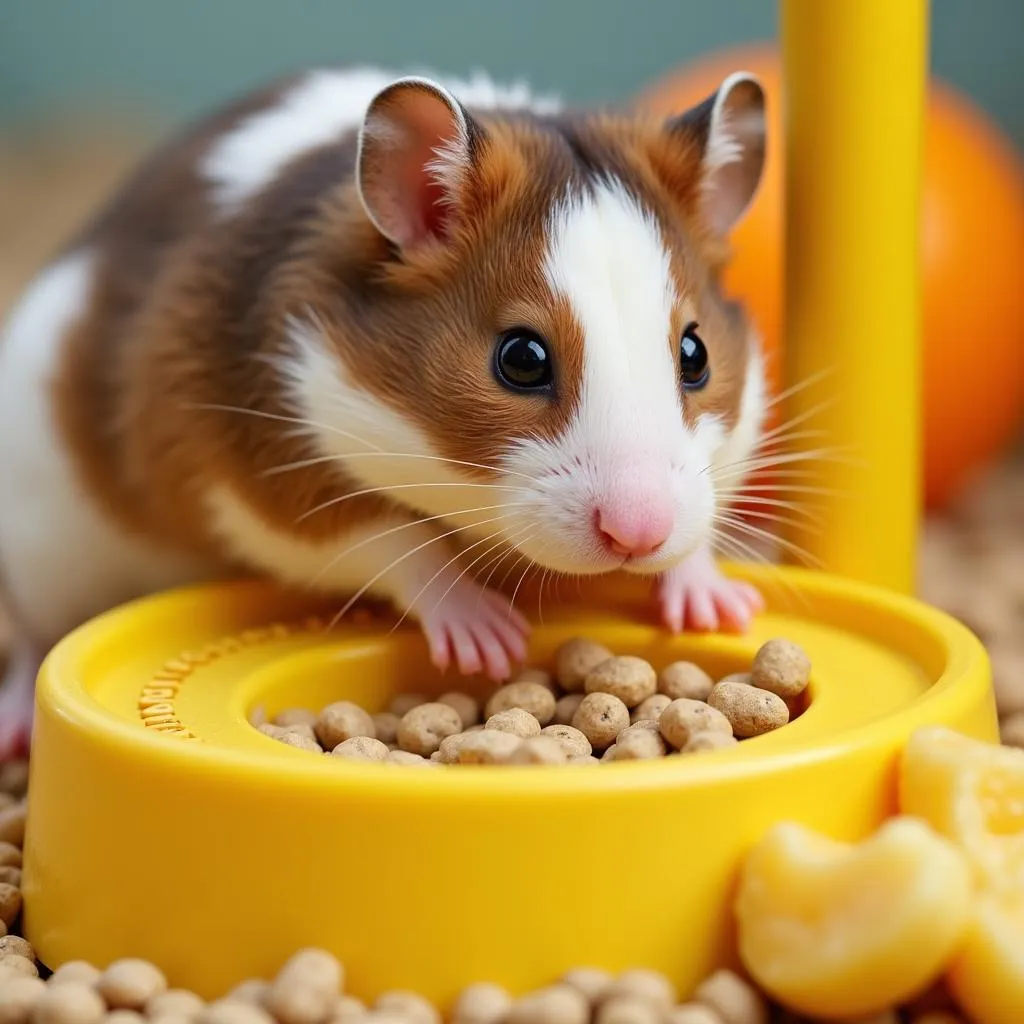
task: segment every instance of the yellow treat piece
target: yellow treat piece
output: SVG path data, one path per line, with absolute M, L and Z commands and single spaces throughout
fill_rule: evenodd
M 874 836 L 857 845 L 834 841 L 797 824 L 783 824 L 773 829 L 751 850 L 743 870 L 736 903 L 741 957 L 754 980 L 785 1005 L 806 1014 L 827 1017 L 851 1017 L 873 1013 L 895 1005 L 925 987 L 942 970 L 960 940 L 967 920 L 972 891 L 970 868 L 958 849 L 919 820 L 898 817 L 885 823 Z
M 1014 900 L 1004 896 L 984 895 L 976 901 L 961 948 L 952 965 L 947 977 L 949 986 L 960 1006 L 975 1024 L 1018 1024 L 1024 1017 L 1024 892 Z
M 919 730 L 912 735 L 903 754 L 900 784 L 901 811 L 921 818 L 962 847 L 982 885 L 1024 894 L 1024 751 L 981 742 L 944 728 L 932 727 Z

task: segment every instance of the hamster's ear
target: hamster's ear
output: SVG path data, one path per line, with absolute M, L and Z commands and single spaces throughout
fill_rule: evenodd
M 764 92 L 758 80 L 748 73 L 738 72 L 727 77 L 717 91 L 701 103 L 668 123 L 670 131 L 683 133 L 696 140 L 702 155 L 702 211 L 713 230 L 724 236 L 742 218 L 756 193 L 763 171 L 766 148 L 766 125 Z
M 481 130 L 449 92 L 430 80 L 407 76 L 388 85 L 371 101 L 360 130 L 356 175 L 359 196 L 371 221 L 383 235 L 400 248 L 409 248 L 433 240 L 444 239 L 458 210 L 460 196 L 467 187 L 474 153 L 482 138 Z

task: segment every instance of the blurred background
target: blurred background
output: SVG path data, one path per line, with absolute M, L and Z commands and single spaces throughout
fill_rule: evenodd
M 638 101 L 665 112 L 681 109 L 712 91 L 723 74 L 744 65 L 764 76 L 778 133 L 781 83 L 774 51 L 777 5 L 771 0 L 523 0 L 505 4 L 483 0 L 216 0 L 135 1 L 28 0 L 3 4 L 0 14 L 0 315 L 53 250 L 153 141 L 185 120 L 269 78 L 314 64 L 368 63 L 462 74 L 481 68 L 502 79 L 520 78 L 579 103 Z M 933 86 L 927 122 L 922 228 L 925 442 L 924 490 L 929 514 L 922 559 L 922 591 L 972 624 L 994 652 L 1004 714 L 1024 713 L 1024 473 L 1020 457 L 1024 382 L 1024 8 L 1021 0 L 933 0 L 931 34 Z M 736 261 L 729 283 L 748 303 L 773 351 L 783 345 L 781 156 L 775 145 L 758 202 L 736 235 Z

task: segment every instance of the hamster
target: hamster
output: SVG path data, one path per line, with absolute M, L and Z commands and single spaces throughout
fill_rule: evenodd
M 762 357 L 751 323 L 719 285 L 730 232 L 757 190 L 765 155 L 764 97 L 756 79 L 738 72 L 696 108 L 669 121 L 632 111 L 575 112 L 523 88 L 358 70 L 316 70 L 261 89 L 195 124 L 154 154 L 34 281 L 9 316 L 0 341 L 0 585 L 15 628 L 14 648 L 0 696 L 0 756 L 27 742 L 36 670 L 49 647 L 79 623 L 126 600 L 184 583 L 252 573 L 339 596 L 339 608 L 363 593 L 386 599 L 420 624 L 434 665 L 505 679 L 527 653 L 528 623 L 493 579 L 534 566 L 568 576 L 624 571 L 653 577 L 662 619 L 670 629 L 744 629 L 762 602 L 755 589 L 720 576 L 713 562 L 717 518 L 759 444 L 767 401 Z

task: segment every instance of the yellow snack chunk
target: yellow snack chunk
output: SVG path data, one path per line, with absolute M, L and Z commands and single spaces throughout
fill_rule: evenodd
M 963 934 L 972 895 L 971 872 L 961 852 L 918 819 L 898 818 L 886 822 L 875 835 L 858 844 L 841 843 L 789 822 L 773 828 L 751 851 L 744 866 L 736 902 L 740 954 L 753 979 L 781 1003 L 804 1014 L 831 1017 L 855 1017 L 885 1010 L 919 991 L 942 971 Z
M 901 811 L 926 820 L 937 830 L 951 839 L 966 853 L 981 885 L 1024 893 L 1024 751 L 978 741 L 945 728 L 931 727 L 915 731 L 903 753 L 900 783 Z
M 1024 1017 L 1024 891 L 1015 899 L 1008 899 L 1006 895 L 984 895 L 976 901 L 961 948 L 947 975 L 949 988 L 961 1007 L 975 1024 L 1019 1024 Z

